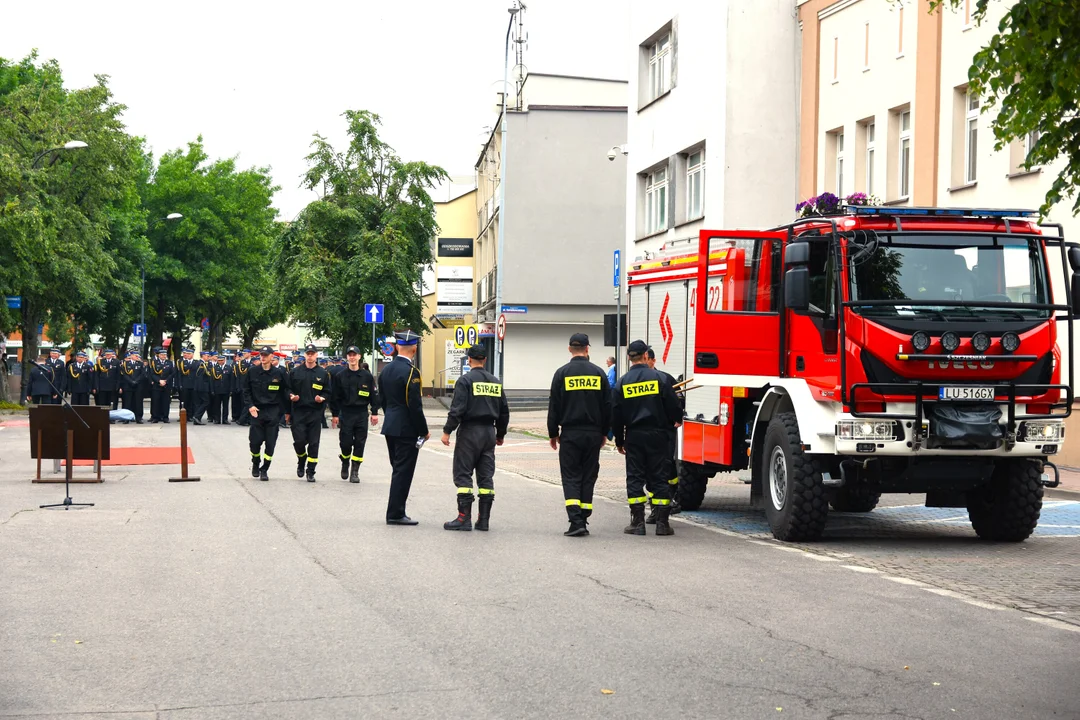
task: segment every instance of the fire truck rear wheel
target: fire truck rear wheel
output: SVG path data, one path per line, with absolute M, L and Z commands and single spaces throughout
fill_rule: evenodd
M 804 454 L 797 419 L 795 413 L 780 413 L 771 420 L 767 428 L 764 444 L 762 476 L 766 515 L 775 538 L 785 541 L 810 541 L 819 539 L 824 529 L 828 512 L 828 501 L 822 477 L 811 456 Z
M 865 485 L 855 485 L 850 487 L 845 486 L 830 493 L 829 500 L 832 509 L 841 512 L 866 513 L 874 510 L 880 499 L 881 493 Z
M 709 476 L 701 467 L 680 461 L 678 465 L 678 498 L 680 506 L 687 510 L 697 510 L 702 505 L 706 492 Z
M 1041 466 L 1037 461 L 1020 459 L 1004 462 L 998 462 L 990 483 L 970 492 L 968 496 L 968 511 L 972 526 L 980 538 L 996 541 L 1019 542 L 1029 537 L 1037 526 L 1041 510 L 1043 495 L 1043 487 L 1040 480 Z

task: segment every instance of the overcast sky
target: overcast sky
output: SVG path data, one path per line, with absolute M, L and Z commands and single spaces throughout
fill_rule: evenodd
M 329 0 L 321 2 L 242 2 L 238 0 L 101 0 L 89 1 L 0 2 L 0 56 L 19 60 L 36 47 L 42 59 L 57 58 L 70 88 L 89 85 L 95 74 L 107 74 L 117 101 L 129 106 L 125 116 L 129 132 L 146 137 L 156 156 L 185 144 L 201 133 L 211 158 L 237 156 L 241 167 L 269 166 L 280 189 L 274 200 L 282 218 L 293 218 L 314 196 L 298 188 L 311 135 L 317 131 L 344 145 L 344 109 L 367 109 L 382 115 L 384 137 L 405 160 L 422 160 L 441 165 L 452 175 L 471 176 L 485 126 L 495 123 L 495 99 L 502 82 L 504 41 L 510 0 Z M 529 39 L 524 62 L 530 71 L 627 79 L 630 58 L 628 3 L 623 0 L 526 0 L 525 26 Z

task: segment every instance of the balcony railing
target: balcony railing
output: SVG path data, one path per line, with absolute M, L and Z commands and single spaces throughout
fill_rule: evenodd
M 492 268 L 480 281 L 476 283 L 476 305 L 478 310 L 494 302 L 495 298 L 495 294 L 497 273 L 497 268 Z

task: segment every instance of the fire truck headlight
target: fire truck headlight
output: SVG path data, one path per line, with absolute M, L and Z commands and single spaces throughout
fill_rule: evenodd
M 837 422 L 835 431 L 837 439 L 857 441 L 891 441 L 897 439 L 896 426 L 894 421 L 841 420 Z
M 918 330 L 912 336 L 911 341 L 915 350 L 920 353 L 925 352 L 930 346 L 931 340 L 929 335 L 926 331 Z
M 960 344 L 960 339 L 958 334 L 952 331 L 946 331 L 941 337 L 940 341 L 944 350 L 948 353 L 952 353 L 956 351 Z
M 1015 332 L 1005 332 L 1001 338 L 1001 343 L 1003 350 L 1007 353 L 1013 353 L 1020 347 L 1020 338 Z
M 1023 423 L 1023 437 L 1025 442 L 1048 442 L 1057 443 L 1063 441 L 1064 431 L 1064 422 L 1060 421 L 1040 421 L 1032 422 L 1030 421 Z
M 972 347 L 979 353 L 985 353 L 989 348 L 991 344 L 991 338 L 987 333 L 979 331 L 975 333 L 972 338 Z

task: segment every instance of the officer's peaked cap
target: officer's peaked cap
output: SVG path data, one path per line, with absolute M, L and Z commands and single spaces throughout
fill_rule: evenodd
M 394 335 L 396 340 L 396 344 L 403 346 L 408 346 L 415 345 L 420 341 L 420 336 L 412 331 L 410 328 L 402 332 L 396 332 Z

